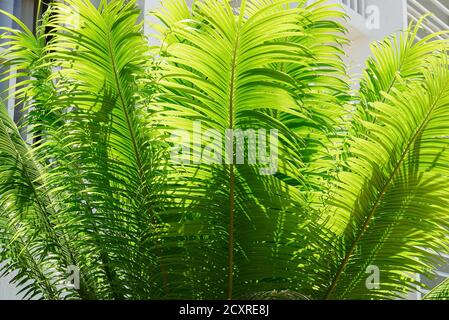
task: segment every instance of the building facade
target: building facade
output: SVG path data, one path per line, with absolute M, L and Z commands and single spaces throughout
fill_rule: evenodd
M 357 77 L 361 73 L 365 60 L 370 54 L 370 43 L 381 40 L 388 35 L 403 30 L 411 21 L 416 21 L 425 14 L 432 14 L 424 25 L 420 37 L 424 37 L 426 34 L 442 30 L 449 30 L 449 0 L 328 0 L 329 3 L 339 3 L 348 15 L 349 19 L 347 23 L 348 33 L 351 43 L 346 51 L 350 73 Z M 0 9 L 13 14 L 21 19 L 32 31 L 38 18 L 43 12 L 38 12 L 38 0 L 0 0 Z M 13 98 L 6 99 L 12 93 L 5 90 L 14 86 L 15 80 L 11 79 L 8 83 L 0 83 L 0 97 L 7 102 L 9 114 L 14 120 L 18 121 L 20 117 L 20 107 L 15 106 L 15 102 Z M 19 289 L 9 284 L 9 277 L 0 278 L 0 299 L 20 299 Z M 159 6 L 161 0 L 138 0 L 139 5 L 146 12 Z M 13 27 L 14 23 L 6 16 L 0 14 L 0 27 Z M 150 25 L 156 21 L 145 18 L 145 33 L 151 33 Z M 449 277 L 449 266 L 447 270 L 441 271 L 439 277 Z M 39 7 L 44 11 L 50 0 L 40 0 L 43 4 Z M 428 281 L 429 286 L 433 286 L 442 280 L 438 279 L 433 281 Z M 240 0 L 232 0 L 235 5 L 239 5 Z M 420 299 L 419 295 L 409 297 L 413 299 Z M 449 35 L 441 35 L 440 38 L 448 38 Z M 190 5 L 194 0 L 186 0 Z M 0 72 L 5 72 L 2 69 L 0 60 Z M 91 0 L 97 4 L 100 0 Z M 316 0 L 308 0 L 312 2 Z

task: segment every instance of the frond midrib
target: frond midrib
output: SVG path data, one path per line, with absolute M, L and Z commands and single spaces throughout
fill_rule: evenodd
M 115 52 L 112 42 L 111 28 L 108 25 L 107 32 L 107 42 L 114 80 L 117 91 L 125 118 L 127 127 L 132 143 L 133 151 L 136 158 L 138 175 L 144 187 L 144 200 L 151 194 L 147 179 L 144 171 L 142 157 L 138 145 L 137 140 L 127 107 L 128 107 L 120 81 L 119 73 L 117 66 Z M 164 290 L 168 292 L 168 280 L 166 271 L 163 263 L 160 258 L 162 254 L 160 244 L 157 242 L 156 247 L 157 262 L 158 261 L 162 279 Z M 147 208 L 147 210 L 151 218 L 153 224 L 156 225 L 158 222 L 154 212 Z
M 444 92 L 442 89 L 439 94 L 435 99 L 428 111 L 426 116 L 423 120 L 421 124 L 408 142 L 397 163 L 392 173 L 379 194 L 362 227 L 357 237 L 353 240 L 349 249 L 338 269 L 334 278 L 324 298 L 326 300 L 330 299 L 332 296 L 340 278 L 349 262 L 354 251 L 358 243 L 360 242 L 369 226 L 370 223 L 382 201 L 392 182 L 400 168 L 417 137 L 424 131 L 431 119 L 432 114 Z M 448 82 L 446 86 L 449 86 Z
M 60 256 L 64 260 L 64 263 L 68 266 L 72 264 L 76 264 L 76 260 L 73 255 L 65 235 L 62 236 L 63 241 L 60 240 L 55 232 L 55 228 L 54 224 L 50 221 L 47 215 L 48 211 L 45 205 L 42 201 L 41 197 L 34 184 L 33 180 L 30 175 L 26 162 L 22 155 L 19 151 L 9 135 L 6 134 L 8 140 L 13 148 L 13 152 L 15 153 L 17 158 L 20 162 L 23 174 L 33 194 L 36 203 L 38 207 L 38 211 L 40 212 L 39 217 L 44 223 L 47 230 L 52 237 L 52 241 L 63 251 L 67 252 L 69 255 L 68 257 L 64 255 Z M 81 297 L 88 297 L 89 293 L 83 289 L 80 288 L 76 290 Z M 34 162 L 30 160 L 34 170 L 39 173 L 38 176 L 41 177 L 42 175 Z M 5 124 L 0 119 L 0 123 L 5 133 L 8 133 Z M 27 149 L 26 145 L 20 138 L 20 142 L 25 149 Z M 80 273 L 80 280 L 83 281 L 84 277 Z M 69 250 L 64 250 L 65 246 L 69 247 Z M 47 200 L 52 203 L 51 199 Z
M 228 262 L 227 296 L 228 300 L 232 300 L 233 294 L 233 278 L 234 268 L 235 232 L 234 228 L 235 220 L 235 169 L 233 163 L 234 159 L 231 159 L 231 163 L 229 166 L 229 200 L 230 204 L 229 215 L 228 238 Z M 229 129 L 234 129 L 234 102 L 236 87 L 237 60 L 240 44 L 240 38 L 241 26 L 246 5 L 246 0 L 243 0 L 241 5 L 239 17 L 237 25 L 237 33 L 235 38 L 231 64 L 230 77 L 229 104 L 228 108 L 229 112 Z M 231 157 L 234 157 L 233 153 Z M 232 145 L 233 141 L 231 141 Z

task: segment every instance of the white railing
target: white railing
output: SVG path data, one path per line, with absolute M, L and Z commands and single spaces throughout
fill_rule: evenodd
M 412 0 L 408 0 L 408 8 L 407 13 L 409 21 L 418 21 L 421 17 L 425 15 L 430 14 L 427 19 L 423 25 L 423 27 L 428 33 L 432 33 L 445 30 L 449 30 L 449 8 L 447 4 L 441 0 L 428 0 L 424 1 Z M 448 35 L 443 35 L 438 38 L 448 38 Z
M 342 0 L 342 3 L 346 6 L 348 7 L 356 13 L 363 17 L 365 17 L 366 13 L 366 0 Z

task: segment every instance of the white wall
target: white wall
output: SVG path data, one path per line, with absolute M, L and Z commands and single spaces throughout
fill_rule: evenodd
M 14 286 L 9 283 L 12 278 L 11 274 L 6 276 L 0 279 L 0 300 L 18 300 L 20 297 L 18 288 Z

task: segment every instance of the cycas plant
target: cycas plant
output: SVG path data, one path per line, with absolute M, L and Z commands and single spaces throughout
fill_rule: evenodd
M 346 38 L 340 9 L 321 0 L 309 6 L 305 1 L 275 0 L 243 0 L 238 9 L 221 0 L 197 0 L 190 9 L 183 0 L 166 0 L 160 10 L 152 14 L 162 22 L 154 27 L 160 39 L 158 47 L 150 47 L 143 34 L 136 1 L 101 1 L 97 8 L 87 0 L 55 1 L 38 24 L 35 35 L 11 15 L 21 30 L 3 29 L 1 61 L 17 73 L 16 100 L 24 109 L 20 131 L 1 106 L 0 124 L 0 185 L 1 257 L 4 273 L 17 272 L 13 282 L 23 287 L 25 297 L 101 299 L 168 299 L 173 298 L 214 299 L 381 299 L 402 297 L 420 284 L 413 275 L 432 276 L 441 262 L 437 254 L 448 252 L 449 191 L 447 187 L 449 78 L 448 43 L 433 35 L 418 41 L 419 25 L 375 45 L 357 94 L 351 96 L 343 59 Z M 268 136 L 256 151 L 235 149 L 233 133 L 255 134 L 257 130 Z M 380 272 L 380 288 L 366 288 L 366 270 L 376 265 Z M 72 265 L 79 271 L 80 286 L 75 288 L 60 285 Z M 427 297 L 446 298 L 444 283 Z M 197 139 L 199 125 L 204 135 Z

